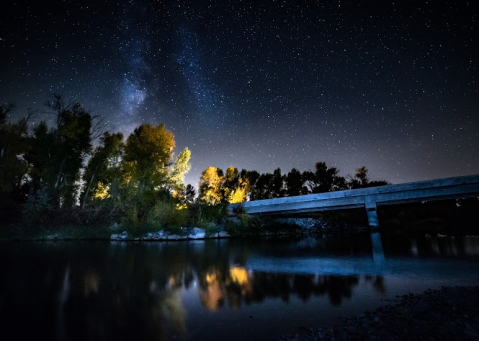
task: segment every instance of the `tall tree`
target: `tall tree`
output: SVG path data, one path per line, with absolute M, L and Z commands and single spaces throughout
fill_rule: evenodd
M 30 112 L 26 118 L 22 118 L 16 123 L 7 123 L 6 116 L 13 108 L 12 104 L 5 107 L 0 106 L 0 192 L 9 193 L 15 189 L 19 189 L 24 179 L 28 169 L 28 164 L 24 158 L 26 152 L 28 147 L 28 129 L 27 124 L 33 113 Z
M 115 200 L 119 198 L 119 191 L 121 175 L 121 160 L 124 148 L 123 137 L 123 133 L 117 133 L 111 134 L 106 131 L 100 139 L 100 145 L 96 148 L 85 169 L 83 176 L 85 187 L 82 194 L 82 207 L 84 208 L 86 203 L 98 197 L 104 198 L 109 197 Z
M 200 201 L 207 203 L 209 205 L 215 205 L 220 204 L 224 200 L 224 196 L 223 192 L 222 185 L 224 179 L 223 172 L 220 168 L 214 167 L 208 167 L 202 174 L 199 184 L 199 197 Z
M 307 171 L 303 172 L 303 180 L 307 189 L 309 193 L 320 193 L 338 190 L 345 189 L 345 181 L 343 177 L 339 176 L 339 170 L 335 167 L 328 168 L 325 162 L 317 162 L 315 165 L 315 172 Z
M 370 187 L 382 186 L 390 184 L 386 181 L 380 180 L 371 181 L 369 178 L 369 170 L 364 166 L 360 166 L 362 167 L 357 168 L 354 177 L 350 179 L 348 183 L 348 187 L 352 189 Z
M 269 188 L 271 197 L 275 198 L 279 197 L 283 197 L 285 196 L 285 192 L 284 181 L 281 171 L 281 170 L 278 166 L 278 168 L 274 170 L 272 180 L 271 178 L 270 189 Z
M 286 194 L 289 196 L 296 196 L 302 194 L 303 188 L 303 184 L 302 175 L 300 171 L 295 168 L 293 168 L 285 177 L 286 190 Z
M 238 169 L 234 167 L 228 167 L 225 174 L 223 184 L 222 182 L 223 194 L 224 198 L 228 201 L 230 196 L 235 190 L 238 184 L 239 178 L 239 176 Z
M 173 155 L 173 149 L 175 145 L 174 136 L 170 131 L 166 129 L 164 123 L 157 126 L 149 124 L 142 124 L 131 133 L 126 141 L 125 148 L 125 152 L 123 165 L 127 182 L 139 198 L 146 194 L 150 195 L 160 189 L 168 187 L 169 166 L 171 166 Z
M 30 148 L 25 158 L 30 162 L 33 168 L 31 174 L 34 192 L 42 187 L 46 188 L 56 206 L 73 206 L 76 202 L 76 197 L 80 175 L 80 170 L 85 159 L 90 152 L 92 147 L 93 117 L 78 103 L 65 104 L 61 96 L 54 94 L 52 101 L 46 104 L 55 116 L 55 126 L 49 130 L 46 123 L 42 122 L 33 130 L 34 134 L 31 139 Z
M 185 174 L 190 170 L 191 166 L 190 162 L 191 152 L 188 148 L 184 148 L 182 152 L 178 155 L 171 170 L 170 176 L 170 180 L 173 190 L 177 191 L 181 191 L 185 188 L 184 182 L 185 178 Z

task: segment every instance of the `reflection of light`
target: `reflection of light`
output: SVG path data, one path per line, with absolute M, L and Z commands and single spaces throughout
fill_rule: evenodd
M 248 282 L 248 273 L 246 269 L 242 267 L 234 267 L 230 268 L 230 276 L 232 281 L 241 285 L 249 283 Z
M 223 289 L 222 289 L 220 281 L 216 273 L 215 272 L 207 273 L 205 277 L 207 285 L 207 290 L 200 292 L 200 298 L 202 302 L 208 310 L 213 311 L 217 310 L 220 302 L 224 297 Z
M 180 339 L 184 339 L 184 335 L 186 334 L 186 311 L 182 304 L 180 292 L 179 290 L 171 290 L 166 293 L 161 302 L 161 306 L 165 314 L 169 319 L 172 323 L 176 332 L 180 335 Z M 158 325 L 162 325 L 159 322 Z

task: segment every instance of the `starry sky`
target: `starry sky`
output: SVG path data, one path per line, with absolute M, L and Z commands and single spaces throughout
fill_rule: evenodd
M 13 0 L 0 6 L 0 103 L 15 102 L 16 109 L 11 119 L 25 116 L 28 108 L 42 110 L 52 91 L 81 104 L 92 114 L 102 116 L 105 130 L 127 134 L 142 123 L 165 124 L 175 135 L 177 155 L 185 146 L 192 150 L 192 169 L 185 180 L 196 187 L 202 171 L 211 165 L 225 169 L 229 166 L 270 173 L 279 166 L 286 173 L 294 167 L 301 171 L 314 168 L 315 161 L 339 168 L 341 175 L 354 174 L 356 168 L 366 165 L 372 179 L 398 183 L 479 173 L 479 9 L 476 1 L 448 0 L 371 1 L 255 0 L 190 0 L 104 0 L 100 1 L 64 0 L 39 1 Z

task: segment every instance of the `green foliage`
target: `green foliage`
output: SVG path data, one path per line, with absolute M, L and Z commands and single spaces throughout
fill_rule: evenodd
M 183 209 L 171 198 L 166 199 L 157 199 L 153 205 L 145 205 L 141 202 L 138 202 L 129 206 L 121 220 L 121 227 L 133 235 L 138 236 L 148 232 L 163 230 L 177 234 L 181 233 L 179 228 L 188 226 L 190 219 L 190 213 L 187 209 Z
M 0 105 L 0 193 L 10 193 L 19 188 L 24 176 L 28 170 L 28 164 L 23 157 L 28 147 L 27 140 L 27 122 L 31 115 L 26 118 L 20 120 L 14 124 L 6 122 L 6 114 L 14 107 L 10 106 L 4 108 Z
M 49 210 L 53 209 L 53 206 L 51 202 L 51 198 L 48 186 L 43 186 L 34 193 L 31 193 L 23 206 L 22 216 L 25 222 L 43 222 Z
M 254 235 L 258 235 L 265 230 L 261 226 L 260 221 L 256 218 L 248 214 L 239 214 L 235 220 L 231 219 L 227 221 L 225 225 L 225 229 L 230 235 L 235 236 Z
M 83 175 L 83 179 L 86 185 L 81 195 L 82 207 L 85 208 L 87 202 L 92 203 L 96 200 L 110 199 L 114 201 L 119 200 L 121 176 L 121 159 L 124 147 L 123 141 L 123 134 L 120 133 L 112 134 L 106 131 L 100 139 L 101 143 L 95 150 L 86 167 Z
M 173 189 L 179 191 L 183 190 L 184 184 L 185 174 L 190 170 L 191 166 L 190 162 L 191 152 L 188 148 L 185 148 L 178 156 L 175 161 L 174 165 L 171 171 L 169 176 L 169 180 Z
M 41 122 L 34 130 L 29 142 L 30 148 L 24 156 L 31 166 L 30 174 L 32 187 L 34 192 L 45 185 L 49 188 L 52 204 L 58 206 L 71 207 L 75 205 L 77 200 L 78 180 L 80 180 L 80 171 L 86 157 L 91 150 L 91 140 L 92 116 L 78 103 L 66 105 L 60 95 L 53 95 L 53 101 L 46 103 L 56 118 L 56 126 L 48 130 L 46 122 Z
M 203 228 L 209 228 L 213 225 L 220 223 L 227 215 L 227 203 L 222 203 L 215 205 L 210 205 L 202 201 L 198 201 L 198 202 L 189 206 L 188 209 L 190 213 L 190 225 Z
M 169 167 L 172 161 L 173 155 L 173 149 L 175 145 L 173 134 L 165 128 L 164 124 L 161 124 L 156 127 L 150 124 L 142 124 L 128 137 L 125 146 L 125 152 L 123 161 L 123 167 L 125 174 L 125 180 L 138 188 L 137 194 L 140 198 L 144 195 L 161 187 L 167 187 L 167 182 L 169 175 Z

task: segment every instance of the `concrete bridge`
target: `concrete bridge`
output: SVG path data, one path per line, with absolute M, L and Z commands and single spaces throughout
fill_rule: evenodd
M 400 184 L 331 192 L 253 201 L 229 205 L 230 211 L 241 204 L 247 213 L 269 215 L 296 213 L 357 208 L 365 208 L 367 213 L 369 226 L 374 227 L 379 226 L 377 211 L 378 206 L 428 201 L 474 197 L 479 197 L 479 175 L 464 176 L 448 178 Z

